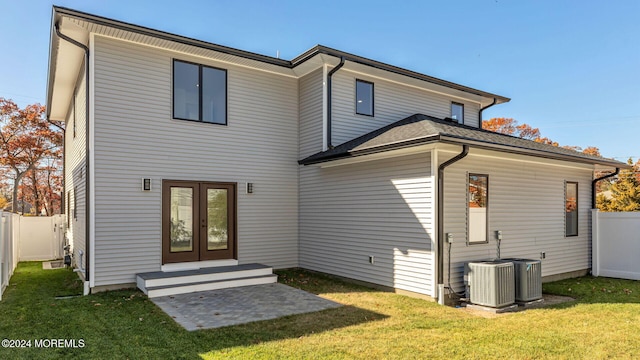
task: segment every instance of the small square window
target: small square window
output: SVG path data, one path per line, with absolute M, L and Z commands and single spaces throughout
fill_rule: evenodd
M 451 105 L 451 119 L 455 120 L 456 121 L 460 124 L 464 124 L 464 105 L 459 103 L 452 102 Z
M 374 84 L 370 82 L 365 81 L 356 79 L 356 114 L 370 116 L 374 116 Z

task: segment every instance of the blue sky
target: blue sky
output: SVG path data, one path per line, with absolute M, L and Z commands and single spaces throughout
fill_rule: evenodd
M 640 158 L 640 0 L 599 1 L 493 0 L 446 1 L 291 1 L 189 0 L 121 1 L 59 0 L 54 4 L 90 13 L 262 54 L 291 59 L 317 44 L 321 44 L 472 87 L 510 97 L 512 102 L 486 110 L 483 117 L 510 117 L 539 128 L 543 135 L 564 145 L 599 146 L 603 155 L 625 161 L 629 157 Z M 45 103 L 47 64 L 52 2 L 47 0 L 0 0 L 3 15 L 0 24 L 0 97 L 11 98 L 22 106 L 36 102 Z

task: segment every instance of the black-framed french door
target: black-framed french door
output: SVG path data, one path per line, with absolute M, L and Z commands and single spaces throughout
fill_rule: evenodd
M 164 180 L 162 194 L 162 263 L 168 263 L 236 258 L 236 183 L 186 181 Z

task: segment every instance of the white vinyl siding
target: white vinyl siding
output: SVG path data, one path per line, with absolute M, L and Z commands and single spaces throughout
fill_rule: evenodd
M 297 79 L 230 65 L 107 38 L 96 36 L 94 56 L 95 64 L 95 286 L 135 282 L 135 273 L 161 270 L 161 183 L 163 179 L 223 182 L 237 182 L 238 256 L 240 263 L 258 262 L 280 268 L 297 266 L 298 206 L 298 83 Z M 173 58 L 226 69 L 228 78 L 228 127 L 172 119 L 172 62 Z M 151 178 L 153 190 L 142 192 L 140 187 L 141 178 Z M 246 182 L 254 183 L 254 194 L 245 194 Z
M 589 206 L 591 171 L 588 167 L 581 168 L 577 165 L 556 162 L 528 157 L 480 151 L 472 148 L 468 156 L 445 169 L 445 204 L 444 233 L 451 233 L 454 237 L 452 248 L 452 285 L 457 292 L 463 289 L 463 265 L 465 261 L 483 260 L 497 257 L 496 231 L 502 230 L 501 257 L 540 259 L 540 252 L 546 252 L 546 258 L 542 260 L 542 275 L 547 276 L 590 268 Z M 489 198 L 488 243 L 467 245 L 466 191 L 468 173 L 488 174 L 489 178 Z M 564 192 L 565 180 L 579 182 L 579 236 L 565 238 L 565 205 Z M 455 153 L 438 153 L 440 164 L 452 157 Z M 478 156 L 479 152 L 504 158 Z M 561 164 L 566 166 L 554 166 L 543 162 Z M 445 277 L 447 268 L 445 247 Z
M 322 94 L 323 90 L 322 68 L 317 70 L 299 79 L 299 97 L 300 101 L 299 128 L 300 133 L 299 138 L 299 150 L 301 159 L 321 151 L 323 147 L 323 102 L 322 104 L 323 96 Z
M 417 113 L 428 115 L 443 119 L 451 116 L 451 100 L 464 104 L 464 117 L 466 125 L 477 127 L 479 106 L 477 103 L 467 102 L 440 94 L 376 78 L 371 78 L 359 73 L 355 73 L 341 68 L 333 75 L 332 82 L 332 141 L 335 146 Z M 373 117 L 357 115 L 355 108 L 355 87 L 356 79 L 375 82 L 375 111 Z
M 421 154 L 327 168 L 308 166 L 300 169 L 300 266 L 314 270 L 414 292 L 433 296 L 434 256 L 431 246 L 434 232 L 433 213 L 433 181 L 430 169 L 430 154 Z M 369 264 L 369 256 L 374 256 L 374 264 Z
M 66 123 L 65 141 L 64 149 L 65 153 L 65 198 L 69 203 L 65 204 L 66 210 L 70 212 L 69 221 L 67 225 L 67 235 L 74 254 L 74 266 L 85 268 L 87 263 L 86 250 L 86 195 L 86 115 L 86 94 L 85 67 L 83 63 L 77 78 L 75 94 L 75 102 L 72 96 L 69 108 Z M 83 263 L 79 264 L 80 258 L 79 254 L 80 250 L 86 254 L 82 258 Z M 75 118 L 75 138 L 73 129 Z M 70 190 L 70 197 L 66 195 Z

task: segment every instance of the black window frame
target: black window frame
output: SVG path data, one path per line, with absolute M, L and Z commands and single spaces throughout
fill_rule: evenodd
M 208 124 L 228 126 L 228 73 L 227 69 L 220 68 L 216 67 L 193 62 L 177 59 L 174 58 L 172 64 L 172 119 L 186 121 Z M 198 120 L 176 117 L 175 110 L 175 66 L 176 62 L 194 65 L 198 67 Z M 216 70 L 223 71 L 225 75 L 225 100 L 224 98 L 225 106 L 224 123 L 210 122 L 203 120 L 203 88 L 202 84 L 203 76 L 203 68 L 207 68 Z
M 451 102 L 450 109 L 450 115 L 451 119 L 455 120 L 460 124 L 464 124 L 464 104 L 462 103 L 455 102 Z M 453 110 L 454 106 L 460 106 L 462 111 L 461 112 L 462 118 L 460 119 L 454 119 L 453 116 Z
M 358 115 L 372 117 L 376 116 L 375 115 L 375 85 L 373 82 L 356 78 L 355 85 L 355 113 Z M 358 84 L 359 82 L 365 84 L 371 85 L 371 114 L 362 113 L 358 112 Z
M 67 190 L 66 197 L 65 212 L 66 210 L 67 223 L 69 227 L 71 223 L 71 190 Z
M 466 228 L 467 234 L 467 245 L 489 244 L 489 206 L 490 202 L 489 181 L 489 174 L 471 173 L 467 173 L 466 190 L 466 208 L 467 224 Z M 471 176 L 486 177 L 486 192 L 485 207 L 486 211 L 485 218 L 485 241 L 470 241 L 470 235 L 471 231 L 469 218 L 470 218 L 469 204 L 470 200 L 470 193 L 469 189 L 471 184 L 470 178 Z
M 78 203 L 77 201 L 77 197 L 78 185 L 74 186 L 73 195 L 73 219 L 77 221 L 78 210 L 77 207 Z
M 579 236 L 579 183 L 576 181 L 564 181 L 564 219 L 565 237 L 574 237 Z M 576 198 L 575 196 L 575 210 L 571 212 L 575 212 L 575 233 L 569 233 L 568 228 L 567 216 L 568 210 L 567 212 L 568 200 L 567 196 L 568 190 L 568 185 L 575 185 Z

